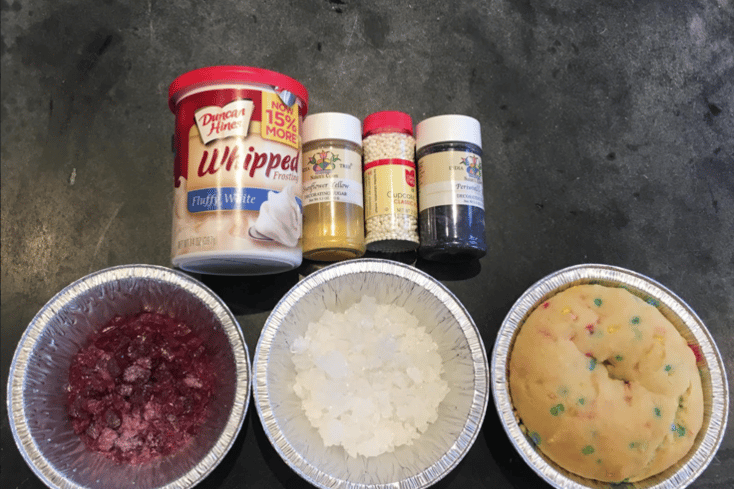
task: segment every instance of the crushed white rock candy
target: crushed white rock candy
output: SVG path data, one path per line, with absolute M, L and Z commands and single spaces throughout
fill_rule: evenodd
M 414 441 L 438 418 L 437 408 L 449 390 L 447 382 L 441 378 L 443 366 L 437 345 L 416 318 L 400 306 L 379 304 L 374 297 L 365 297 L 342 313 L 335 313 L 327 310 L 318 321 L 310 323 L 304 336 L 298 336 L 290 347 L 297 374 L 293 389 L 300 399 L 307 418 L 319 432 L 326 446 L 342 445 L 350 456 L 377 456 Z

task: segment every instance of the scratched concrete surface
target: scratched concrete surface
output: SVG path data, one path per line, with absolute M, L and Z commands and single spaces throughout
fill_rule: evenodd
M 667 1 L 494 0 L 441 2 L 373 0 L 191 1 L 2 0 L 2 121 L 1 282 L 2 292 L 2 381 L 5 386 L 15 345 L 37 310 L 64 286 L 92 271 L 126 262 L 169 265 L 172 190 L 171 115 L 166 105 L 167 85 L 179 74 L 205 65 L 236 64 L 264 67 L 290 75 L 309 88 L 310 112 L 343 111 L 361 118 L 377 110 L 403 110 L 417 120 L 444 113 L 471 114 L 482 123 L 488 256 L 466 266 L 452 267 L 412 260 L 418 267 L 441 279 L 460 298 L 476 321 L 489 352 L 506 311 L 528 286 L 552 271 L 577 263 L 592 262 L 623 266 L 654 278 L 686 300 L 707 324 L 725 360 L 730 386 L 734 375 L 734 4 L 733 0 Z M 541 482 L 509 445 L 491 401 L 482 434 L 462 463 L 438 487 L 534 487 Z M 252 409 L 234 450 L 201 487 L 301 487 L 305 484 L 283 464 L 267 442 Z M 269 310 L 306 270 L 258 279 L 200 277 L 228 302 L 240 321 L 252 353 Z M 2 422 L 2 487 L 40 487 L 40 483 L 15 450 L 5 413 Z M 693 486 L 706 489 L 734 487 L 734 435 L 730 427 L 717 456 Z

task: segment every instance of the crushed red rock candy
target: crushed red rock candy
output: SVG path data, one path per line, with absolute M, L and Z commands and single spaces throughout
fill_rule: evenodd
M 450 389 L 441 376 L 444 367 L 436 343 L 415 317 L 399 306 L 377 304 L 375 298 L 365 297 L 342 313 L 326 311 L 318 321 L 310 323 L 304 335 L 296 338 L 291 346 L 292 358 L 296 368 L 296 379 L 293 388 L 311 425 L 318 430 L 325 446 L 342 445 L 350 456 L 377 456 L 403 445 L 411 445 L 438 417 L 437 408 Z
M 207 417 L 207 408 L 214 394 L 215 374 L 211 359 L 202 340 L 184 323 L 160 314 L 143 312 L 137 315 L 125 317 L 118 316 L 88 338 L 88 343 L 72 359 L 69 375 L 67 406 L 73 428 L 88 448 L 118 462 L 134 464 L 142 464 L 160 456 L 172 454 L 190 441 Z

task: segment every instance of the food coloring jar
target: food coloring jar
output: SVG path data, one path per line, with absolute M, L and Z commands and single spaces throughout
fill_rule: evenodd
M 382 111 L 370 115 L 364 119 L 363 128 L 365 213 L 366 243 L 367 250 L 374 252 L 396 253 L 412 251 L 418 248 L 419 242 L 417 219 L 417 188 L 415 158 L 415 142 L 411 117 L 407 113 L 392 111 Z
M 349 114 L 330 112 L 309 115 L 303 122 L 303 258 L 319 261 L 338 261 L 362 256 L 365 252 L 363 187 L 362 182 L 362 141 L 361 120 Z
M 173 144 L 175 153 L 172 246 L 172 265 L 191 272 L 222 275 L 256 275 L 282 272 L 298 267 L 302 260 L 301 244 L 302 222 L 301 124 L 308 108 L 308 92 L 301 83 L 285 75 L 263 69 L 238 66 L 218 66 L 198 69 L 175 78 L 169 89 L 169 106 L 176 118 Z
M 482 147 L 480 123 L 474 118 L 463 115 L 441 115 L 424 120 L 417 125 L 416 134 L 419 192 L 420 256 L 428 260 L 441 261 L 462 261 L 480 258 L 486 254 L 485 226 L 482 169 Z

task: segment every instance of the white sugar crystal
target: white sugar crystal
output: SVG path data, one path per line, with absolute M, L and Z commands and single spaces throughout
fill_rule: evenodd
M 335 349 L 331 349 L 322 355 L 317 356 L 314 360 L 317 366 L 325 372 L 331 379 L 340 379 L 346 377 L 348 368 L 347 360 L 341 352 Z
M 423 372 L 419 369 L 415 367 L 408 367 L 406 370 L 408 376 L 417 384 L 419 384 L 423 382 Z
M 293 387 L 311 424 L 318 430 L 326 446 L 342 445 L 350 456 L 376 456 L 406 444 L 412 444 L 438 417 L 437 408 L 448 392 L 448 384 L 440 377 L 443 368 L 437 345 L 415 317 L 399 306 L 378 304 L 375 298 L 367 296 L 343 313 L 325 312 L 319 320 L 308 325 L 306 333 L 293 341 L 291 351 L 296 371 L 296 380 Z
M 302 353 L 307 350 L 308 346 L 309 346 L 309 342 L 306 338 L 302 337 L 297 337 L 291 346 L 291 353 Z
M 343 436 L 344 428 L 342 422 L 337 419 L 331 418 L 323 424 L 323 427 L 320 432 L 326 446 L 338 445 Z

